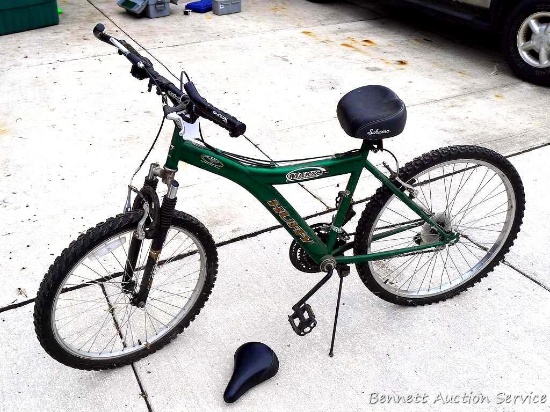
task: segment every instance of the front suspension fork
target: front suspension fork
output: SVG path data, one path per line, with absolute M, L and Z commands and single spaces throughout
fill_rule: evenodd
M 141 247 L 143 241 L 140 237 L 136 229 L 131 239 L 121 284 L 125 293 L 133 293 L 135 286 L 135 282 L 133 279 L 134 272 L 139 268 L 136 267 L 138 260 Z M 142 189 L 142 193 L 146 187 L 151 188 L 153 192 L 156 192 L 158 181 L 159 180 L 150 173 L 145 179 L 145 181 Z M 132 208 L 133 211 L 141 207 L 140 201 L 147 202 L 143 197 L 137 196 L 134 201 Z M 147 212 L 144 208 L 144 213 L 148 213 Z
M 164 196 L 158 216 L 158 222 L 154 231 L 151 244 L 143 271 L 143 275 L 137 292 L 134 277 L 135 271 L 140 270 L 137 266 L 140 252 L 143 240 L 139 238 L 137 231 L 135 231 L 129 246 L 128 255 L 122 280 L 122 288 L 127 293 L 133 293 L 132 303 L 140 307 L 144 307 L 151 287 L 157 262 L 162 249 L 174 212 L 177 199 L 176 195 L 179 185 L 177 181 L 171 180 L 167 194 Z M 157 179 L 150 174 L 145 180 L 144 186 L 148 186 L 155 189 L 157 185 Z M 138 198 L 134 203 L 134 210 L 138 207 Z
M 179 185 L 176 180 L 172 180 L 169 187 L 167 194 L 164 196 L 160 210 L 159 223 L 152 240 L 151 245 L 143 273 L 139 289 L 133 298 L 133 303 L 139 307 L 144 307 L 150 290 L 152 285 L 156 265 L 168 232 L 174 212 L 177 199 L 177 192 Z

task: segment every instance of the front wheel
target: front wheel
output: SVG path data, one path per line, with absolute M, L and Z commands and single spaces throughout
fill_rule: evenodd
M 430 215 L 441 228 L 459 234 L 458 240 L 441 247 L 406 253 L 385 259 L 357 264 L 357 270 L 362 281 L 374 294 L 387 301 L 403 305 L 419 305 L 441 301 L 456 295 L 470 287 L 488 274 L 503 259 L 519 232 L 525 206 L 525 197 L 522 182 L 516 170 L 508 160 L 499 154 L 488 149 L 474 146 L 452 146 L 427 153 L 406 164 L 398 173 L 402 180 L 414 186 L 417 192 L 413 201 Z M 381 187 L 367 205 L 359 221 L 356 232 L 354 250 L 355 255 L 386 251 L 436 243 L 441 240 L 438 231 L 421 219 L 386 187 Z
M 41 284 L 35 304 L 34 319 L 36 333 L 41 344 L 48 354 L 65 365 L 81 369 L 106 369 L 128 364 L 144 357 L 161 348 L 186 328 L 199 312 L 207 300 L 215 282 L 218 262 L 215 244 L 207 229 L 196 219 L 182 212 L 175 211 L 162 251 L 158 259 L 150 292 L 145 306 L 139 307 L 133 303 L 132 294 L 123 279 L 130 244 L 143 211 L 139 210 L 120 215 L 96 226 L 71 243 L 53 263 Z M 152 241 L 145 239 L 141 244 L 133 272 L 136 289 L 139 285 Z
M 550 0 L 529 0 L 521 2 L 513 9 L 505 23 L 503 33 L 502 44 L 505 57 L 511 68 L 518 77 L 538 85 L 550 86 Z

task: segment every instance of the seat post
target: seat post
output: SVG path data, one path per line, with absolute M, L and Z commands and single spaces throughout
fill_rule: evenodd
M 361 148 L 361 150 L 365 150 L 369 151 L 374 150 L 374 151 L 383 150 L 383 141 L 382 139 L 374 141 L 364 139 Z

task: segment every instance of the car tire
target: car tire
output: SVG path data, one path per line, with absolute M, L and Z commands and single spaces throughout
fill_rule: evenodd
M 544 86 L 550 86 L 550 0 L 529 0 L 519 4 L 510 14 L 504 25 L 502 44 L 504 54 L 507 62 L 516 76 L 532 83 Z M 538 25 L 540 32 L 534 33 Z

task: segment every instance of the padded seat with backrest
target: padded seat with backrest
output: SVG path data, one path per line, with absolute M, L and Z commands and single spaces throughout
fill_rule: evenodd
M 376 141 L 382 139 L 395 136 L 401 133 L 405 127 L 407 114 L 404 102 L 390 89 L 384 86 L 374 85 L 359 87 L 349 92 L 340 99 L 337 108 L 337 116 L 342 127 L 347 134 L 352 137 Z

